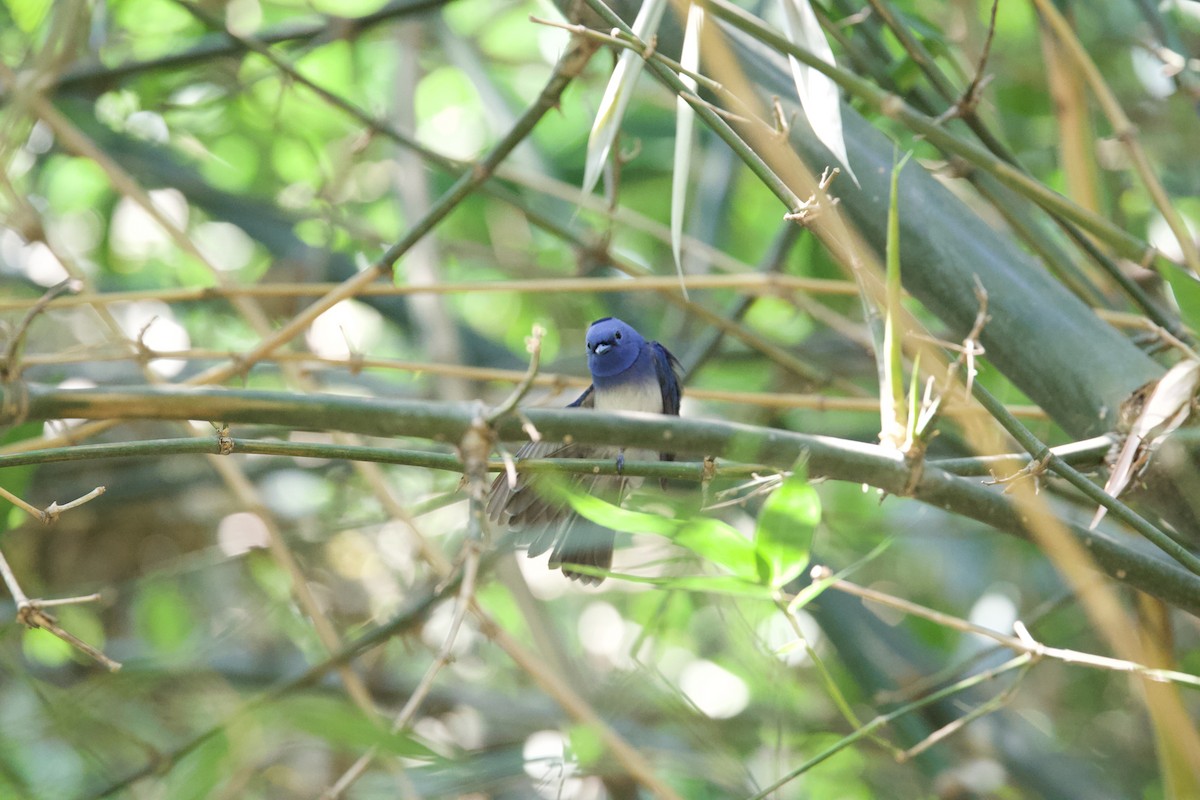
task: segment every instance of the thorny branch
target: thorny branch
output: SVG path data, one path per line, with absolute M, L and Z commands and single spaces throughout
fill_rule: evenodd
M 975 359 L 985 354 L 985 350 L 980 342 L 982 332 L 990 318 L 988 311 L 988 294 L 979 277 L 975 276 L 975 296 L 979 304 L 976 317 L 970 330 L 960 346 L 942 341 L 941 345 L 958 353 L 956 359 L 948 366 L 942 386 L 935 395 L 932 376 L 927 383 L 917 424 L 914 428 L 914 439 L 919 441 L 923 439 L 940 413 L 946 396 L 951 391 L 952 383 L 959 371 L 965 367 L 965 396 L 970 396 L 976 374 Z
M 817 218 L 824 208 L 821 202 L 822 198 L 827 199 L 827 206 L 837 205 L 838 200 L 827 195 L 828 188 L 841 171 L 839 167 L 832 167 L 826 166 L 819 179 L 817 190 L 810 195 L 808 199 L 801 202 L 796 210 L 786 213 L 783 218 L 785 221 L 794 222 L 802 226 L 808 225 Z

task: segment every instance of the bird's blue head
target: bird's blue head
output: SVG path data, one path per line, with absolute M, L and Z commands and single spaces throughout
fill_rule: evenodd
M 612 377 L 626 371 L 635 364 L 646 342 L 643 337 L 633 328 L 619 319 L 609 317 L 594 321 L 587 332 L 586 341 L 589 371 L 596 378 Z

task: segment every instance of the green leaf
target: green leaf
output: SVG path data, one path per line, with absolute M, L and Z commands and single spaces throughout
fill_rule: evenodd
M 659 514 L 638 512 L 619 507 L 589 495 L 573 492 L 568 497 L 571 507 L 586 519 L 614 530 L 628 533 L 649 534 L 666 537 L 704 559 L 722 567 L 741 579 L 752 582 L 762 581 L 763 575 L 755 545 L 736 529 L 720 520 L 704 517 L 695 517 L 683 520 L 663 516 Z
M 603 741 L 597 730 L 592 725 L 577 725 L 570 728 L 569 733 L 570 753 L 580 765 L 585 767 L 598 762 L 605 750 Z
M 815 489 L 807 482 L 804 470 L 798 469 L 775 490 L 765 502 L 759 515 L 755 538 L 756 550 L 769 567 L 768 582 L 775 587 L 782 586 L 801 574 L 808 562 L 812 538 L 821 516 L 820 500 Z
M 184 756 L 180 760 L 169 772 L 166 780 L 167 786 L 166 796 L 182 800 L 201 800 L 215 795 L 217 789 L 230 773 L 227 761 L 230 755 L 229 741 L 224 734 L 219 734 L 206 739 Z
M 617 531 L 628 533 L 652 534 L 673 538 L 681 521 L 655 514 L 633 511 L 614 505 L 596 497 L 575 491 L 569 494 L 568 499 L 573 509 L 586 519 Z
M 1182 320 L 1192 331 L 1200 331 L 1200 282 L 1183 268 L 1173 266 L 1164 271 L 1164 276 L 1169 284 Z
M 51 0 L 6 0 L 5 5 L 9 11 L 13 21 L 21 31 L 27 34 L 35 30 L 43 21 L 51 5 Z
M 880 389 L 881 415 L 880 441 L 886 446 L 901 447 L 906 427 L 903 376 L 903 332 L 896 331 L 904 313 L 901 305 L 902 289 L 898 195 L 899 174 L 911 156 L 911 151 L 892 167 L 886 238 L 886 293 L 884 317 L 883 367 L 883 385 Z
M 357 755 L 370 747 L 377 747 L 382 752 L 393 755 L 432 760 L 437 758 L 436 754 L 404 733 L 394 734 L 378 726 L 352 705 L 337 698 L 319 695 L 302 695 L 288 698 L 274 707 L 264 710 L 264 714 L 286 729 L 304 731 Z
M 195 620 L 189 603 L 176 584 L 158 582 L 149 585 L 139 593 L 135 610 L 136 623 L 139 634 L 157 650 L 169 652 L 180 649 L 190 636 L 195 626 Z
M 736 577 L 752 582 L 761 578 L 757 552 L 753 542 L 749 541 L 742 533 L 726 523 L 710 518 L 694 518 L 681 527 L 673 538 L 676 543 L 690 550 L 703 558 L 728 570 Z

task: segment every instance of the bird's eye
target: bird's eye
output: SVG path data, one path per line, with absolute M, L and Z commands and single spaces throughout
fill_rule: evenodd
M 618 332 L 615 334 L 615 338 L 618 340 L 622 339 L 621 338 L 621 334 L 622 333 Z

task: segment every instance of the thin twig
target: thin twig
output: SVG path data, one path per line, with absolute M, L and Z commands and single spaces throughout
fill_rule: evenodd
M 599 277 L 544 278 L 485 281 L 444 281 L 426 284 L 376 283 L 358 287 L 355 297 L 395 297 L 429 294 L 532 293 L 598 293 L 656 292 L 679 288 L 678 276 L 649 275 L 617 278 Z M 268 283 L 203 287 L 173 287 L 97 293 L 82 293 L 50 300 L 47 305 L 53 309 L 85 305 L 125 303 L 148 300 L 179 303 L 237 297 L 286 298 L 318 297 L 336 289 L 339 284 L 323 282 L 305 283 Z M 720 290 L 733 289 L 756 295 L 785 296 L 794 291 L 807 294 L 845 296 L 856 294 L 857 290 L 851 281 L 790 275 L 777 272 L 736 272 L 729 274 L 687 275 L 683 280 L 689 290 Z M 26 309 L 45 301 L 44 297 L 37 300 L 6 297 L 0 299 L 0 312 Z
M 541 325 L 534 325 L 531 336 L 526 338 L 526 348 L 530 355 L 530 361 L 526 372 L 505 401 L 498 406 L 487 415 L 486 422 L 489 426 L 494 424 L 514 410 L 532 387 L 537 376 L 540 363 L 541 343 L 546 331 Z
M 973 115 L 980 98 L 982 90 L 990 81 L 992 76 L 984 77 L 984 72 L 989 56 L 996 28 L 996 22 L 999 0 L 993 0 L 987 33 L 977 67 L 972 81 L 957 101 L 934 120 L 938 123 L 943 123 L 952 118 Z
M 100 599 L 100 594 L 47 600 L 28 598 L 24 593 L 2 551 L 0 551 L 0 573 L 16 605 L 16 620 L 27 627 L 43 629 L 60 639 L 111 671 L 118 671 L 122 665 L 108 657 L 101 651 L 62 628 L 55 617 L 43 610 L 48 607 L 94 602 Z
M 922 741 L 898 755 L 897 760 L 901 763 L 908 761 L 961 730 L 974 721 L 1000 709 L 1010 701 L 1020 686 L 1020 681 L 1034 664 L 1035 660 L 1031 658 L 1018 666 L 1020 671 L 1011 685 L 1006 688 L 1002 692 L 963 716 L 953 720 L 927 736 Z
M 1014 625 L 1015 635 L 1005 634 L 883 592 L 865 587 L 843 580 L 835 580 L 830 583 L 830 588 L 919 617 L 951 629 L 988 638 L 1017 653 L 1028 654 L 1038 659 L 1046 658 L 1089 668 L 1138 674 L 1156 682 L 1172 682 L 1200 688 L 1200 676 L 1177 671 L 1149 667 L 1132 661 L 1062 648 L 1049 647 L 1035 640 L 1018 620 Z M 814 567 L 814 579 L 832 574 L 826 567 Z
M 872 736 L 875 731 L 903 716 L 995 678 L 1013 669 L 1024 666 L 1033 656 L 1022 654 L 993 669 L 971 676 L 911 703 L 877 717 L 811 758 L 753 796 L 748 800 L 763 800 L 785 785 L 844 749 L 867 737 Z
M 6 500 L 21 509 L 34 518 L 41 520 L 43 517 L 43 511 L 28 503 L 18 496 L 0 485 L 0 499 Z
M 48 308 L 54 299 L 63 293 L 69 291 L 78 291 L 74 281 L 67 279 L 50 288 L 39 298 L 35 301 L 15 327 L 10 337 L 3 358 L 0 362 L 0 380 L 13 380 L 19 377 L 18 356 L 21 345 L 31 325 L 38 315 Z
M 364 357 L 349 361 L 344 358 L 326 357 L 304 352 L 280 351 L 259 360 L 268 363 L 294 363 L 357 371 L 373 369 L 455 376 L 479 381 L 518 382 L 525 377 L 524 371 L 410 360 Z M 864 413 L 878 413 L 878 401 L 867 397 L 847 397 L 817 393 L 755 392 L 689 387 L 688 395 L 694 399 L 786 409 L 809 409 L 822 412 L 842 411 Z M 85 363 L 131 361 L 131 354 L 88 350 L 83 352 L 26 357 L 23 362 L 31 366 L 63 365 Z M 228 350 L 194 348 L 185 350 L 151 350 L 148 355 L 153 359 L 201 361 L 239 358 L 239 353 Z M 534 386 L 547 387 L 556 395 L 571 387 L 583 388 L 590 384 L 590 379 L 551 373 L 540 373 L 534 380 Z M 1025 404 L 1007 406 L 1010 413 L 1019 418 L 1046 419 L 1046 412 L 1037 405 Z M 34 446 L 38 440 L 27 440 L 14 446 L 0 449 L 0 453 L 15 452 Z M 939 340 L 931 340 L 948 349 L 958 350 L 961 346 Z
M 78 507 L 91 501 L 104 494 L 106 490 L 106 486 L 98 486 L 82 496 L 60 506 L 55 500 L 45 509 L 41 513 L 41 520 L 44 524 L 49 525 L 55 522 L 63 512 Z

